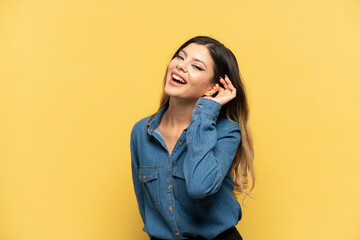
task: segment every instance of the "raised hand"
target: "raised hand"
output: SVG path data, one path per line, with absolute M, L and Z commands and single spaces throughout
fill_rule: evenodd
M 219 84 L 216 84 L 218 94 L 214 97 L 210 96 L 204 96 L 204 98 L 206 98 L 214 100 L 220 103 L 222 106 L 231 100 L 236 97 L 236 90 L 234 86 L 232 84 L 229 78 L 225 74 L 225 79 L 224 79 L 220 77 L 220 82 L 223 84 L 224 88 L 220 87 Z

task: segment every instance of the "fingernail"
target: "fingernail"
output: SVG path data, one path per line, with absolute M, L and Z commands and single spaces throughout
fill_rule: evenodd
M 228 77 L 225 73 L 225 78 Z

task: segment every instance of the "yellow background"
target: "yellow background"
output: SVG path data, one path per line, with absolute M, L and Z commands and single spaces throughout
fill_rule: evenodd
M 242 218 L 237 227 L 245 239 L 301 240 L 306 239 L 360 239 L 360 143 L 360 2 L 356 0 L 197 1 L 193 0 L 171 1 L 75 1 L 1 0 L 0 8 L 0 240 L 93 240 L 146 239 L 133 191 L 130 167 L 129 136 L 133 123 L 158 109 L 162 79 L 171 56 L 180 44 L 195 35 L 209 35 L 221 41 L 235 53 L 248 90 L 251 114 L 250 119 L 254 139 L 256 172 L 256 200 L 247 199 Z

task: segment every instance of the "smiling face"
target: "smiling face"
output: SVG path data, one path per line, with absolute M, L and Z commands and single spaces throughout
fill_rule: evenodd
M 213 61 L 206 46 L 193 43 L 191 43 L 180 51 L 176 57 L 168 65 L 165 83 L 164 91 L 167 96 L 196 101 L 200 97 L 207 95 L 211 95 L 215 93 L 215 84 L 211 82 L 214 72 L 213 65 Z

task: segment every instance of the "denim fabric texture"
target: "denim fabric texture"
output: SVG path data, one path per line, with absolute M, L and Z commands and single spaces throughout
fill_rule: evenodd
M 187 239 L 193 237 L 202 237 L 211 240 L 224 231 L 236 225 L 242 216 L 240 204 L 232 197 L 233 183 L 231 175 L 232 163 L 241 139 L 239 125 L 225 118 L 218 118 L 221 107 L 219 103 L 214 100 L 201 97 L 197 101 L 192 114 L 192 120 L 188 127 L 183 130 L 170 156 L 164 140 L 157 128 L 166 109 L 164 106 L 147 125 L 146 122 L 149 117 L 143 118 L 134 125 L 131 134 L 131 163 L 134 188 L 141 217 L 144 223 L 143 230 L 151 236 L 164 239 Z

